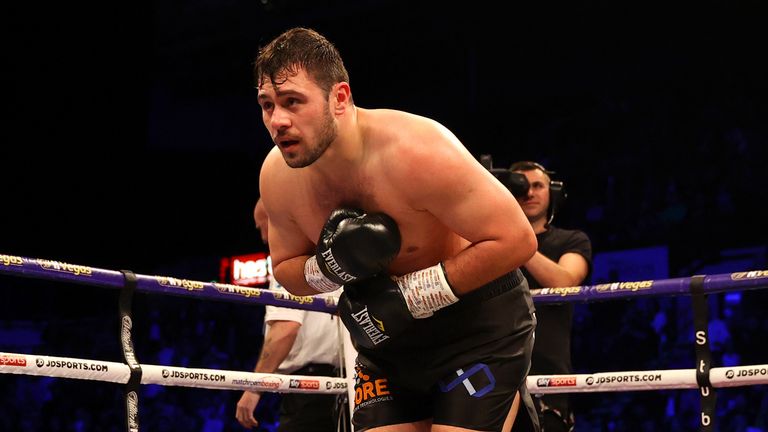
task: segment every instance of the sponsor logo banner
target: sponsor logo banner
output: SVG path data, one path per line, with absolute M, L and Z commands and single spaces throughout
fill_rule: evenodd
M 244 385 L 252 387 L 266 388 L 271 389 L 276 389 L 280 387 L 283 383 L 283 379 L 279 377 L 273 376 L 267 376 L 269 377 L 260 378 L 252 380 L 250 379 L 233 379 L 231 384 L 240 385 Z
M 750 368 L 746 369 L 742 369 L 735 371 L 731 369 L 726 371 L 725 376 L 728 379 L 740 378 L 747 377 L 764 376 L 768 375 L 768 368 Z
M 595 286 L 595 290 L 598 292 L 607 292 L 630 291 L 634 292 L 641 290 L 648 290 L 652 288 L 654 281 L 652 280 L 645 280 L 647 281 L 624 282 L 618 282 L 607 284 L 600 284 Z
M 751 279 L 764 278 L 768 278 L 768 270 L 754 270 L 756 271 L 742 272 L 736 272 L 731 274 L 731 279 L 734 280 Z
M 616 375 L 602 376 L 588 376 L 584 382 L 588 385 L 595 385 L 619 383 L 642 382 L 647 382 L 662 381 L 662 374 L 614 374 Z
M 320 386 L 320 382 L 317 380 L 292 379 L 290 378 L 289 385 L 290 388 L 300 389 L 315 390 L 319 390 Z
M 26 356 L 22 355 L 10 354 L 0 354 L 0 366 L 8 366 L 27 367 L 27 361 Z
M 38 265 L 44 270 L 68 273 L 78 276 L 80 275 L 87 276 L 92 276 L 93 271 L 90 267 L 79 265 L 75 265 L 63 262 L 40 259 L 36 259 Z
M 537 378 L 537 387 L 575 387 L 577 383 L 577 378 L 574 376 L 570 376 L 566 377 L 559 377 Z
M 155 276 L 155 278 L 161 286 L 185 289 L 191 291 L 199 291 L 204 289 L 204 283 L 197 281 L 188 280 L 184 279 L 179 279 L 171 277 L 161 276 Z
M 41 358 L 36 358 L 35 363 L 38 368 L 48 367 L 49 368 L 55 368 L 79 370 L 102 372 L 108 372 L 109 368 L 107 364 L 99 363 L 91 363 L 83 361 L 47 359 Z
M 163 369 L 161 372 L 163 379 L 180 379 L 187 380 L 202 381 L 225 382 L 227 377 L 223 374 L 212 374 L 206 373 Z
M 10 255 L 0 254 L 0 265 L 7 266 L 21 266 L 23 265 L 23 261 L 21 257 L 15 256 Z

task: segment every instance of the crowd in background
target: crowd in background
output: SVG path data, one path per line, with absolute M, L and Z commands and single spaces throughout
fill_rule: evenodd
M 134 303 L 134 344 L 139 362 L 158 365 L 250 371 L 262 341 L 263 307 L 137 293 Z M 683 296 L 608 301 L 576 305 L 573 341 L 575 373 L 639 370 L 693 369 L 695 361 L 690 298 Z M 13 328 L 25 328 L 25 334 L 39 332 L 39 337 L 0 341 L 0 351 L 17 352 L 120 362 L 116 292 L 94 288 L 70 287 L 57 283 L 33 283 L 2 277 L 3 286 L 20 286 L 12 314 L 9 305 L 3 305 L 4 316 L 15 318 L 1 321 L 3 335 L 9 335 Z M 124 431 L 123 391 L 121 385 L 81 380 L 17 375 L 0 375 L 0 430 L 95 431 Z M 698 390 L 678 390 L 578 394 L 572 397 L 577 417 L 577 431 L 697 431 L 700 404 Z M 139 415 L 142 427 L 152 431 L 196 431 L 215 432 L 243 430 L 233 418 L 239 392 L 153 385 L 141 386 Z M 763 314 L 768 302 L 768 291 L 757 290 L 709 296 L 709 328 L 714 367 L 765 363 L 768 355 L 765 345 L 754 341 L 768 334 L 768 323 Z M 768 431 L 768 394 L 763 386 L 717 389 L 716 430 L 734 432 Z M 262 432 L 275 429 L 279 394 L 267 395 L 258 412 Z M 71 295 L 87 295 L 88 301 L 55 319 L 46 319 L 47 314 L 55 314 L 55 305 L 68 302 Z M 42 296 L 54 300 L 44 307 L 33 300 Z
M 559 149 L 558 154 L 531 156 L 559 173 L 554 178 L 564 180 L 570 195 L 557 225 L 583 229 L 591 236 L 595 253 L 651 245 L 669 245 L 671 277 L 688 276 L 722 259 L 725 248 L 765 245 L 764 215 L 749 211 L 754 201 L 765 199 L 765 186 L 754 183 L 765 175 L 766 140 L 757 129 L 699 118 L 699 136 L 679 136 L 687 145 L 668 147 L 662 135 L 686 129 L 661 125 L 658 119 L 670 113 L 654 113 L 641 103 L 609 101 L 599 115 L 553 120 L 547 136 L 525 138 L 546 140 Z M 181 298 L 137 295 L 134 308 L 135 320 L 134 342 L 140 363 L 251 371 L 262 341 L 263 308 Z M 574 366 L 577 372 L 693 368 L 695 360 L 690 300 L 684 296 L 581 304 L 576 309 L 573 339 Z M 1 277 L 2 290 L 11 293 L 0 307 L 1 351 L 121 361 L 117 335 L 117 300 L 115 292 L 89 288 L 86 294 L 58 283 L 20 281 L 10 277 Z M 123 431 L 124 416 L 120 386 L 107 383 L 40 377 L 0 375 L 0 430 Z M 698 430 L 699 398 L 697 390 L 660 391 L 580 394 L 574 397 L 578 431 L 621 431 Z M 148 431 L 218 431 L 242 430 L 233 417 L 239 391 L 220 391 L 143 385 L 140 398 L 140 420 Z M 768 291 L 753 291 L 740 294 L 718 294 L 710 297 L 710 325 L 714 367 L 768 362 L 766 345 L 754 342 L 768 336 Z M 718 431 L 768 432 L 768 394 L 764 386 L 718 389 L 716 424 Z M 218 257 L 212 257 L 210 272 L 197 265 L 177 266 L 169 276 L 208 281 L 217 275 Z M 259 406 L 262 431 L 274 427 L 278 395 L 272 395 Z M 639 132 L 624 138 L 625 144 L 641 147 L 630 160 L 612 143 L 610 131 Z M 581 161 L 587 148 L 604 162 L 598 171 L 585 172 L 568 160 Z M 606 131 L 606 142 L 593 142 L 595 134 L 578 131 L 602 126 Z M 766 268 L 766 251 L 752 263 L 763 267 L 730 269 L 734 271 Z M 20 327 L 39 338 L 11 337 Z M 621 121 L 632 117 L 634 126 Z M 604 127 L 618 122 L 622 127 Z M 154 274 L 166 274 L 163 267 Z
M 101 9 L 97 20 L 90 5 L 69 2 L 40 6 L 28 1 L 30 10 L 6 20 L 19 43 L 9 45 L 12 117 L 5 123 L 9 144 L 3 148 L 0 254 L 45 250 L 41 258 L 65 260 L 84 255 L 101 261 L 73 263 L 129 262 L 137 272 L 200 280 L 216 279 L 221 255 L 247 253 L 260 244 L 249 213 L 257 195 L 258 167 L 272 144 L 260 123 L 250 70 L 254 47 L 270 31 L 296 18 L 295 10 L 310 4 L 314 8 L 297 15 L 345 37 L 350 70 L 358 70 L 355 99 L 364 107 L 395 106 L 435 118 L 451 128 L 475 155 L 492 152 L 497 167 L 522 159 L 539 161 L 565 182 L 569 197 L 555 225 L 585 230 L 596 253 L 650 246 L 669 246 L 669 277 L 691 276 L 729 260 L 725 251 L 747 246 L 764 251 L 744 266 L 722 264 L 722 271 L 768 269 L 764 203 L 768 200 L 768 138 L 765 78 L 761 14 L 743 6 L 762 2 L 701 2 L 677 15 L 673 3 L 629 2 L 624 13 L 605 20 L 601 5 L 615 2 L 588 2 L 590 20 L 541 2 L 542 13 L 496 13 L 505 26 L 487 22 L 489 7 L 457 9 L 454 22 L 425 3 L 429 15 L 418 14 L 418 2 L 359 1 L 377 15 L 406 21 L 350 18 L 361 9 L 326 10 L 333 2 L 191 2 L 180 12 L 176 2 L 154 2 L 153 8 Z M 0 351 L 121 361 L 116 291 L 0 276 Z M 251 371 L 261 345 L 264 308 L 138 293 L 134 306 L 134 343 L 140 363 Z M 683 296 L 579 304 L 576 309 L 572 347 L 575 372 L 693 368 L 695 359 L 690 300 Z M 0 431 L 125 431 L 122 387 L 117 384 L 58 378 L 0 374 Z M 574 395 L 578 431 L 698 431 L 699 395 L 696 389 Z M 139 412 L 142 429 L 152 431 L 240 431 L 233 412 L 240 392 L 142 385 Z M 710 296 L 713 366 L 768 363 L 768 290 Z M 717 389 L 716 429 L 723 432 L 768 432 L 768 393 L 765 386 Z M 262 431 L 274 428 L 279 395 L 268 396 L 258 405 Z M 268 7 L 284 20 L 263 28 L 253 22 L 255 8 Z M 148 265 L 184 252 L 198 260 L 184 265 Z M 399 2 L 407 13 L 385 13 L 373 6 Z M 645 10 L 653 19 L 624 20 Z M 692 12 L 706 12 L 704 19 L 690 19 Z M 500 60 L 512 60 L 513 67 L 499 68 Z M 222 204 L 241 203 L 240 213 Z

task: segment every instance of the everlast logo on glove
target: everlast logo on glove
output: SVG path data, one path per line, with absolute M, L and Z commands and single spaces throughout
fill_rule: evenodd
M 341 208 L 333 211 L 322 228 L 317 244 L 316 254 L 308 260 L 309 269 L 305 266 L 305 277 L 310 285 L 322 292 L 328 292 L 323 283 L 316 282 L 318 275 L 312 271 L 312 260 L 316 261 L 322 276 L 334 284 L 341 285 L 371 277 L 385 270 L 399 252 L 401 239 L 397 223 L 390 217 L 382 213 L 365 214 L 362 210 Z M 310 277 L 306 277 L 308 272 Z
M 358 312 L 350 314 L 357 324 L 366 334 L 374 346 L 390 338 L 389 336 L 384 333 L 384 327 L 383 322 L 375 319 L 375 316 L 372 320 L 367 307 Z
M 349 282 L 356 278 L 343 270 L 334 257 L 332 251 L 329 249 L 320 253 L 326 266 L 330 270 L 344 282 Z

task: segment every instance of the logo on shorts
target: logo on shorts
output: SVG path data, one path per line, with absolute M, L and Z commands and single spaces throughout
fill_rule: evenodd
M 478 398 L 483 396 L 495 388 L 496 383 L 495 378 L 487 365 L 482 363 L 478 363 L 465 372 L 463 369 L 457 369 L 456 372 L 457 377 L 447 384 L 442 381 L 439 382 L 440 390 L 445 393 L 449 392 L 462 383 L 470 396 Z M 470 379 L 482 371 L 485 374 L 475 378 L 476 384 L 485 383 L 478 391 Z
M 388 387 L 388 380 L 384 378 L 371 379 L 371 376 L 363 372 L 361 366 L 356 366 L 355 389 L 355 405 L 354 410 L 377 403 L 392 400 L 394 400 Z
M 387 334 L 386 336 L 383 322 L 370 315 L 366 306 L 365 308 L 355 313 L 350 314 L 355 321 L 363 330 L 374 345 L 376 345 L 390 338 Z

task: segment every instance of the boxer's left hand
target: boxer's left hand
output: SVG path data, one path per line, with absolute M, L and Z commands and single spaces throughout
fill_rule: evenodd
M 308 259 L 305 264 L 305 279 L 309 285 L 321 292 L 328 292 L 336 289 L 341 285 L 350 283 L 371 277 L 385 270 L 399 252 L 401 245 L 401 237 L 397 223 L 390 217 L 383 213 L 367 214 L 358 209 L 342 209 L 333 211 L 323 227 L 317 246 L 316 254 Z
M 434 266 L 398 277 L 393 278 L 399 289 L 408 309 L 415 319 L 429 318 L 436 311 L 457 302 L 459 300 L 447 280 L 443 264 L 439 263 Z
M 371 349 L 383 346 L 401 333 L 416 319 L 429 318 L 435 311 L 452 304 L 459 300 L 453 292 L 446 279 L 442 264 L 438 264 L 432 267 L 397 277 L 382 275 L 363 281 L 345 285 L 343 293 L 339 301 L 339 314 L 354 341 L 362 347 Z

